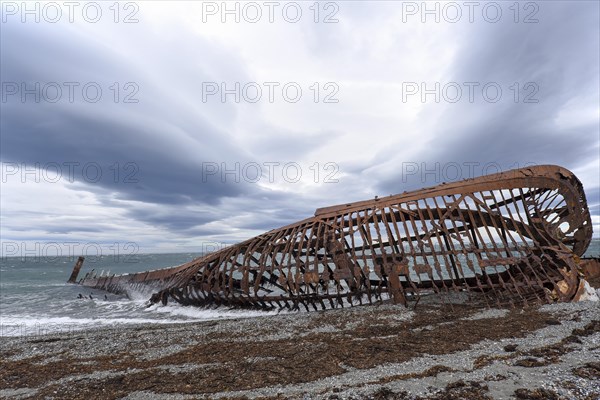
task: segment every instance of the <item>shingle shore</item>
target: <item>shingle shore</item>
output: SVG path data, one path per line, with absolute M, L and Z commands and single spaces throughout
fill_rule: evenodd
M 600 399 L 600 305 L 595 301 L 506 310 L 476 308 L 465 304 L 446 305 L 428 302 L 413 311 L 394 305 L 371 306 L 311 313 L 289 313 L 260 317 L 181 324 L 126 326 L 53 335 L 0 338 L 0 398 L 105 398 L 110 399 L 275 398 L 324 399 L 334 398 L 417 399 L 559 398 L 572 399 Z

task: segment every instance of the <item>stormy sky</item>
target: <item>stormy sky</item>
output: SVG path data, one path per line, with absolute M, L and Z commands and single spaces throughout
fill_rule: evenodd
M 2 83 L 0 159 L 2 165 L 0 233 L 3 253 L 44 252 L 44 244 L 57 243 L 59 248 L 92 243 L 123 248 L 133 243 L 140 252 L 202 251 L 219 243 L 233 243 L 312 215 L 317 207 L 385 195 L 534 164 L 557 164 L 574 171 L 584 184 L 597 236 L 600 228 L 600 184 L 599 3 L 587 1 L 465 2 L 188 2 L 139 1 L 135 2 L 49 2 L 2 2 L 0 73 Z

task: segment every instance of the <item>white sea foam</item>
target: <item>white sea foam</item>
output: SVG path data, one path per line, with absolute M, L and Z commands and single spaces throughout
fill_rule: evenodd
M 112 318 L 83 318 L 61 317 L 35 317 L 25 315 L 3 318 L 0 324 L 0 337 L 19 336 L 33 336 L 49 334 L 64 334 L 84 330 L 92 330 L 96 328 L 104 328 L 116 325 L 149 324 L 162 324 L 177 323 L 194 322 L 194 320 L 176 320 L 134 317 Z
M 90 300 L 72 301 L 62 307 L 58 312 L 63 315 L 20 314 L 2 317 L 0 321 L 0 336 L 33 336 L 57 333 L 61 334 L 84 330 L 92 330 L 96 328 L 104 328 L 116 325 L 185 323 L 212 320 L 243 318 L 249 318 L 261 316 L 276 315 L 278 311 L 262 311 L 232 310 L 225 308 L 208 309 L 171 304 L 165 306 L 158 304 L 147 307 L 147 301 L 120 299 L 107 301 L 99 297 Z
M 185 317 L 200 321 L 201 320 L 224 319 L 243 318 L 247 318 L 270 315 L 276 315 L 278 311 L 261 311 L 239 310 L 232 310 L 224 308 L 208 309 L 188 306 L 188 307 L 177 304 L 171 304 L 164 306 L 157 304 L 145 309 L 145 311 L 168 315 L 175 317 Z

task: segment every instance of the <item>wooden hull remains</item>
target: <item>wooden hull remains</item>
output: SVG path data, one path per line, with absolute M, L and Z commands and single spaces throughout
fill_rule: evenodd
M 422 295 L 462 293 L 487 305 L 524 305 L 536 303 L 577 300 L 585 289 L 584 272 L 598 273 L 598 260 L 581 260 L 592 238 L 592 224 L 582 185 L 573 173 L 561 167 L 547 165 L 514 170 L 375 199 L 317 209 L 313 217 L 265 233 L 175 267 L 137 273 L 99 277 L 90 273 L 77 282 L 80 262 L 71 276 L 70 282 L 115 293 L 134 291 L 148 291 L 151 303 L 175 301 L 185 305 L 204 306 L 218 305 L 266 309 L 281 308 L 315 310 L 374 303 L 388 300 L 405 305 L 416 304 Z

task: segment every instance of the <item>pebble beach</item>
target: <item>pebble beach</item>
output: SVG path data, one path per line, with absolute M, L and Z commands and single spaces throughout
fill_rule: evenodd
M 56 334 L 0 338 L 0 398 L 29 399 L 203 399 L 280 399 L 587 399 L 600 399 L 600 303 L 590 301 L 507 309 L 494 309 L 475 307 L 466 303 L 451 304 L 428 301 L 411 310 L 390 304 L 314 312 L 279 313 L 256 317 L 174 324 L 152 324 L 124 325 Z

